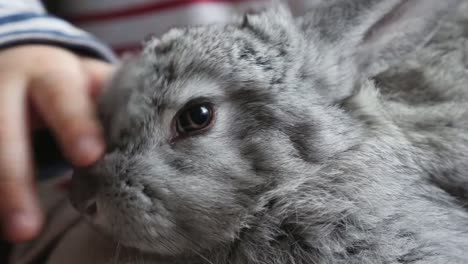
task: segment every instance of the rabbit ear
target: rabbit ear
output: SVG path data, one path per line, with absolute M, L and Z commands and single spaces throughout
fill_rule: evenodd
M 442 17 L 448 14 L 456 7 L 460 0 L 342 0 L 335 0 L 332 4 L 315 10 L 312 16 L 315 26 L 320 26 L 320 38 L 334 42 L 341 50 L 351 50 L 357 61 L 359 72 L 370 77 L 399 62 L 407 54 L 426 43 L 435 32 Z
M 460 0 L 407 0 L 405 1 L 399 1 L 398 5 L 369 28 L 366 32 L 362 41 L 358 47 L 357 52 L 358 65 L 361 71 L 366 72 L 368 76 L 374 75 L 401 61 L 402 58 L 412 51 L 426 44 L 432 37 L 438 28 L 441 19 L 454 10 Z
M 254 13 L 248 13 L 244 15 L 241 24 L 241 28 L 249 29 L 258 37 L 265 41 L 276 44 L 288 42 L 292 33 L 297 32 L 295 21 L 289 9 L 280 2 L 275 0 L 272 5 L 268 9 Z

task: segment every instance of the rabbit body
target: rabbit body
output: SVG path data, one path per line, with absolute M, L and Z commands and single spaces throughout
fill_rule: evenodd
M 466 31 L 457 16 L 447 20 L 423 47 L 415 52 L 398 54 L 421 40 L 414 31 L 430 35 L 433 30 L 423 26 L 439 21 L 442 8 L 436 1 L 406 1 L 416 6 L 398 1 L 365 1 L 355 0 L 322 5 L 303 17 L 294 20 L 282 7 L 259 15 L 247 15 L 236 24 L 173 29 L 161 38 L 149 40 L 141 56 L 125 63 L 100 101 L 100 111 L 109 144 L 107 156 L 91 168 L 77 171 L 72 192 L 72 203 L 86 215 L 85 205 L 92 201 L 97 205 L 97 213 L 88 216 L 89 220 L 124 246 L 118 263 L 144 263 L 289 264 L 468 263 L 468 95 L 466 66 L 462 56 L 467 50 Z M 189 104 L 207 101 L 214 105 L 215 118 L 211 127 L 202 133 L 184 137 L 174 136 L 174 117 Z M 434 18 L 404 25 L 409 35 L 390 35 L 387 30 L 400 27 L 400 20 L 420 10 L 419 2 L 434 4 Z M 414 42 L 398 44 L 400 40 L 414 37 Z M 400 7 L 399 16 L 387 15 Z M 396 62 L 395 58 L 404 56 L 405 60 Z

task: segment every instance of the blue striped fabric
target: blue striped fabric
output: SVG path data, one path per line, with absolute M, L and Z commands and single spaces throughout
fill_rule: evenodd
M 53 38 L 64 37 L 71 40 L 86 40 L 93 41 L 97 43 L 99 42 L 93 37 L 88 35 L 71 35 L 60 31 L 54 30 L 30 29 L 32 30 L 20 30 L 9 32 L 4 33 L 0 33 L 0 41 L 1 43 L 2 39 L 8 37 L 18 35 L 29 35 L 34 36 L 34 40 L 38 38 L 36 36 L 40 35 L 44 35 L 49 36 Z M 48 41 L 51 38 L 47 38 Z
M 45 43 L 65 47 L 77 51 L 86 53 L 88 55 L 92 55 L 110 62 L 117 62 L 116 57 L 110 48 L 100 42 L 90 35 L 83 31 L 75 29 L 72 25 L 55 17 L 49 15 L 43 12 L 43 10 L 32 4 L 28 5 L 26 0 L 24 5 L 19 5 L 17 1 L 6 0 L 0 0 L 0 48 L 9 47 L 16 44 L 35 43 Z M 42 23 L 34 23 L 34 20 L 40 21 Z
M 19 13 L 6 16 L 2 17 L 0 17 L 0 24 L 12 23 L 17 22 L 22 22 L 30 19 L 47 17 L 52 18 L 54 18 L 53 17 L 46 15 L 28 12 L 24 12 L 26 13 Z M 0 10 L 4 8 L 6 8 L 1 6 L 0 5 Z
M 6 24 L 7 23 L 24 22 L 32 19 L 41 18 L 46 18 L 51 20 L 51 22 L 66 22 L 56 17 L 46 14 L 35 13 L 31 12 L 20 12 L 22 13 L 17 13 L 1 17 L 0 15 L 0 25 Z M 4 7 L 0 5 L 0 10 L 4 9 L 6 7 Z

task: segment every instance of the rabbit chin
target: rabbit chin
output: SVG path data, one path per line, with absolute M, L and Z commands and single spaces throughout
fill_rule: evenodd
M 109 237 L 118 244 L 125 247 L 147 253 L 168 256 L 177 255 L 192 251 L 195 244 L 188 237 L 178 230 L 174 223 L 169 219 L 156 212 L 148 212 L 144 210 L 140 210 L 130 209 L 126 211 L 108 204 L 98 203 L 99 211 L 97 214 L 91 217 L 87 216 L 86 218 L 97 231 Z

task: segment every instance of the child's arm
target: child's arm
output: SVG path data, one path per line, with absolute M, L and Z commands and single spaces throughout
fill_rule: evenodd
M 30 133 L 35 127 L 46 126 L 54 133 L 67 157 L 74 165 L 86 166 L 98 159 L 105 149 L 100 127 L 97 121 L 91 95 L 100 88 L 112 71 L 112 67 L 108 64 L 88 57 L 89 56 L 115 62 L 115 58 L 109 50 L 89 35 L 56 18 L 47 15 L 38 1 L 30 0 L 0 0 L 0 217 L 2 233 L 13 241 L 27 240 L 35 236 L 40 229 L 42 218 L 34 190 L 34 169 L 31 153 Z

